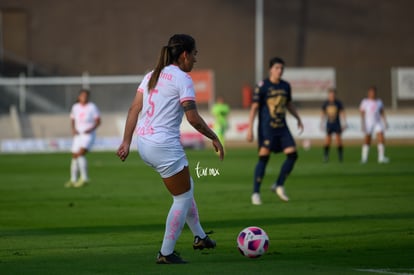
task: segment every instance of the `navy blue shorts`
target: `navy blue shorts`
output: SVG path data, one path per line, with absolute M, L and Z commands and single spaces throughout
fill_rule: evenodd
M 284 128 L 286 129 L 279 129 L 278 133 L 274 133 L 271 135 L 264 135 L 258 140 L 259 144 L 259 148 L 264 147 L 275 153 L 283 152 L 284 149 L 290 147 L 296 147 L 296 145 L 295 141 L 290 132 L 288 128 Z
M 326 133 L 329 135 L 334 134 L 332 133 L 340 134 L 342 133 L 342 129 L 340 124 L 336 123 L 328 123 L 326 127 Z

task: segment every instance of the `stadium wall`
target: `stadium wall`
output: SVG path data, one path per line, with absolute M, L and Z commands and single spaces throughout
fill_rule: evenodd
M 34 137 L 23 139 L 5 131 L 1 131 L 1 152 L 5 153 L 44 152 L 69 151 L 72 141 L 68 114 L 62 115 L 30 115 L 29 119 L 32 125 Z M 93 150 L 115 150 L 120 144 L 125 122 L 126 113 L 102 113 L 102 125 L 98 128 L 96 145 Z M 386 111 L 390 127 L 386 132 L 386 141 L 398 144 L 414 144 L 414 110 L 396 111 Z M 292 133 L 300 146 L 305 142 L 310 142 L 314 144 L 321 144 L 325 134 L 320 127 L 320 112 L 314 109 L 299 109 L 306 130 L 301 134 L 297 132 L 295 119 L 288 115 L 288 123 Z M 244 110 L 232 110 L 229 120 L 230 127 L 226 135 L 226 141 L 228 146 L 256 146 L 256 143 L 247 143 L 245 140 L 248 123 L 248 112 Z M 346 143 L 351 144 L 359 144 L 363 138 L 360 128 L 360 117 L 357 109 L 348 109 L 347 114 L 348 127 L 343 136 Z M 203 148 L 206 140 L 199 134 L 183 119 L 181 128 L 183 144 L 188 147 Z M 0 116 L 0 126 L 12 132 L 12 122 L 10 116 L 7 124 L 7 116 Z M 210 113 L 202 111 L 201 114 L 212 128 L 214 119 Z
M 242 106 L 241 90 L 244 84 L 254 85 L 254 24 L 255 4 L 253 0 L 180 0 L 174 1 L 174 11 L 182 11 L 186 16 L 178 18 L 166 5 L 171 2 L 160 0 L 147 1 L 125 0 L 116 1 L 106 0 L 74 0 L 70 1 L 48 0 L 37 1 L 25 0 L 1 0 L 0 7 L 3 17 L 4 40 L 6 58 L 10 58 L 10 53 L 19 53 L 32 64 L 38 64 L 51 74 L 66 75 L 80 75 L 86 70 L 92 75 L 142 74 L 153 67 L 161 47 L 172 33 L 190 33 L 197 39 L 199 52 L 197 68 L 214 70 L 217 95 L 222 95 L 235 109 Z M 369 85 L 376 84 L 387 106 L 391 106 L 391 82 L 389 72 L 392 67 L 414 66 L 414 28 L 414 17 L 410 14 L 414 7 L 414 1 L 406 0 L 391 1 L 387 0 L 317 0 L 309 1 L 304 13 L 301 0 L 264 0 L 264 58 L 266 70 L 268 59 L 276 55 L 284 58 L 289 67 L 332 67 L 336 68 L 338 94 L 348 106 L 356 105 Z M 24 14 L 24 24 L 13 24 L 13 13 Z M 18 41 L 13 40 L 16 33 L 20 34 Z M 11 39 L 18 44 L 7 43 Z M 304 107 L 311 103 L 303 102 Z

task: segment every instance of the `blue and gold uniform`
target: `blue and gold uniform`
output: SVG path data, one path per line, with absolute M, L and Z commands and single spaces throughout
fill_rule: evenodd
M 341 101 L 334 99 L 336 100 L 332 101 L 327 100 L 323 103 L 322 107 L 322 111 L 323 111 L 327 118 L 326 123 L 326 131 L 328 135 L 330 135 L 334 133 L 341 134 L 342 130 L 340 119 L 340 112 L 344 110 L 344 109 L 343 105 Z
M 259 103 L 259 108 L 258 113 L 259 117 L 258 134 L 258 142 L 259 147 L 265 147 L 276 153 L 281 152 L 288 147 L 295 146 L 295 142 L 288 128 L 286 120 L 286 105 L 292 100 L 291 93 L 291 88 L 289 83 L 281 79 L 278 83 L 273 83 L 268 79 L 266 79 L 256 87 L 253 97 L 253 102 Z

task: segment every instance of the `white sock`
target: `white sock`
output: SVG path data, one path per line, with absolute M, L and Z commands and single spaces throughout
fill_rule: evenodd
M 186 221 L 187 224 L 192 232 L 194 236 L 198 236 L 202 239 L 206 237 L 205 231 L 203 229 L 199 221 L 199 216 L 197 206 L 195 201 L 194 196 L 192 196 L 192 200 L 187 214 Z M 191 191 L 193 192 L 194 185 L 193 180 L 191 177 Z
M 380 143 L 377 145 L 378 155 L 378 161 L 382 161 L 384 158 L 385 148 L 384 144 Z
M 369 146 L 370 145 L 364 144 L 362 147 L 362 155 L 361 160 L 362 162 L 366 162 L 368 160 Z
M 71 177 L 70 178 L 71 182 L 76 182 L 77 180 L 78 173 L 79 169 L 77 160 L 76 158 L 72 158 L 71 162 L 70 173 Z
M 164 237 L 160 252 L 165 256 L 169 255 L 173 253 L 176 242 L 182 231 L 186 218 L 188 211 L 190 207 L 193 196 L 192 197 L 192 192 L 191 190 L 183 194 L 177 196 L 173 196 L 173 203 L 168 214 L 166 222 L 165 234 Z
M 86 181 L 88 180 L 87 162 L 85 156 L 80 156 L 78 157 L 78 161 L 80 172 L 81 178 Z

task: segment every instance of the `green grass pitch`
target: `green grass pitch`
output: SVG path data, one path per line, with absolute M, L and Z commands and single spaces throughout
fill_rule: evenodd
M 206 231 L 213 230 L 211 237 L 217 241 L 216 250 L 192 251 L 193 237 L 186 226 L 175 248 L 191 263 L 184 265 L 155 265 L 155 259 L 163 235 L 165 218 L 172 200 L 157 174 L 142 162 L 135 151 L 124 164 L 112 153 L 94 152 L 88 155 L 91 185 L 80 189 L 66 189 L 62 186 L 69 176 L 70 155 L 63 154 L 0 155 L 0 274 L 304 274 L 401 274 L 414 274 L 414 147 L 389 146 L 386 151 L 392 163 L 379 165 L 375 161 L 376 149 L 372 147 L 370 163 L 363 165 L 359 164 L 360 147 L 345 147 L 345 162 L 341 164 L 336 161 L 336 150 L 331 149 L 331 162 L 322 164 L 322 148 L 315 147 L 308 151 L 299 150 L 299 160 L 285 186 L 292 201 L 285 203 L 281 201 L 268 189 L 277 176 L 283 155 L 272 155 L 262 187 L 263 206 L 250 205 L 253 171 L 257 158 L 255 149 L 228 149 L 226 159 L 221 163 L 211 150 L 197 151 L 188 150 L 191 171 L 195 180 L 195 194 L 203 227 Z M 261 226 L 270 236 L 269 251 L 257 260 L 242 257 L 236 248 L 236 237 L 240 230 L 250 225 Z M 198 162 L 200 167 L 216 168 L 220 174 L 197 178 L 194 169 Z

